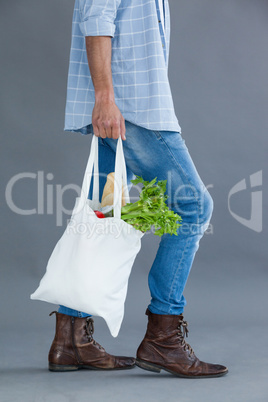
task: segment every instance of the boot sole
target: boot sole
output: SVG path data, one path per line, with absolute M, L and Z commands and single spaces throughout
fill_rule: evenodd
M 136 362 L 135 364 L 140 368 L 145 370 L 154 372 L 159 373 L 163 370 L 179 377 L 186 378 L 209 378 L 220 377 L 228 373 L 228 370 L 221 373 L 216 374 L 212 375 L 197 375 L 193 376 L 180 374 L 164 367 L 163 366 L 152 363 L 136 358 Z
M 56 372 L 62 372 L 77 371 L 82 369 L 95 370 L 105 371 L 114 370 L 125 370 L 135 368 L 135 363 L 133 366 L 129 366 L 116 368 L 99 368 L 91 366 L 83 365 L 58 365 L 50 363 L 49 363 L 48 367 L 49 371 Z

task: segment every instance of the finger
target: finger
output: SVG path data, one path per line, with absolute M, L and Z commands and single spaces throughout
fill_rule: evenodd
M 110 124 L 110 126 L 106 128 L 107 137 L 110 138 L 112 138 L 112 127 Z
M 106 131 L 104 126 L 100 126 L 102 127 L 99 127 L 99 131 L 101 139 L 102 138 L 106 138 L 107 136 Z
M 112 138 L 114 139 L 118 139 L 120 135 L 120 123 L 114 122 L 112 130 Z
M 99 130 L 97 126 L 95 125 L 93 125 L 93 131 L 94 135 L 97 135 L 95 136 L 100 137 Z
M 126 134 L 125 121 L 123 117 L 120 122 L 120 131 L 122 140 L 126 140 Z

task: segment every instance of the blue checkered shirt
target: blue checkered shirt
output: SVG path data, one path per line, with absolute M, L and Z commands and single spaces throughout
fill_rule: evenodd
M 92 113 L 95 102 L 95 92 L 88 65 L 85 43 L 85 36 L 111 36 L 112 50 L 112 58 L 111 63 L 115 101 L 124 118 L 135 124 L 151 130 L 182 131 L 176 116 L 168 76 L 168 68 L 170 33 L 170 17 L 168 0 L 163 0 L 164 25 L 161 20 L 158 0 L 75 0 L 72 25 L 72 36 L 68 75 L 64 130 L 87 134 L 91 132 L 88 126 L 92 123 Z

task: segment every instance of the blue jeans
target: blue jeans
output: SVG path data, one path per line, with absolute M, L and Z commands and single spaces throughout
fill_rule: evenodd
M 150 181 L 156 177 L 159 181 L 167 179 L 167 205 L 182 217 L 181 225 L 178 229 L 178 236 L 165 234 L 161 238 L 158 250 L 150 270 L 148 278 L 148 283 L 151 295 L 151 300 L 148 308 L 152 313 L 178 315 L 183 313 L 186 300 L 183 293 L 196 252 L 199 247 L 199 242 L 208 226 L 210 221 L 213 209 L 213 200 L 201 179 L 192 160 L 187 147 L 181 133 L 172 131 L 156 131 L 143 128 L 125 120 L 126 130 L 126 139 L 123 143 L 124 152 L 127 169 L 129 189 L 133 185 L 129 181 L 137 175 Z M 106 180 L 107 174 L 114 170 L 115 160 L 115 155 L 117 140 L 106 138 L 98 138 L 99 144 L 100 199 Z M 82 317 L 90 315 L 85 313 L 72 310 L 60 305 L 59 312 Z M 92 182 L 88 196 L 92 197 Z

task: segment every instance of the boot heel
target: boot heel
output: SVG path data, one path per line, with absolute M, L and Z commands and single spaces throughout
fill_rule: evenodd
M 135 364 L 139 367 L 145 370 L 146 370 L 159 373 L 161 372 L 161 369 L 152 363 L 147 362 L 136 358 Z
M 49 367 L 48 365 L 49 371 L 58 372 L 60 372 L 75 371 L 79 369 L 79 367 L 74 365 L 58 365 L 50 363 L 49 362 Z

